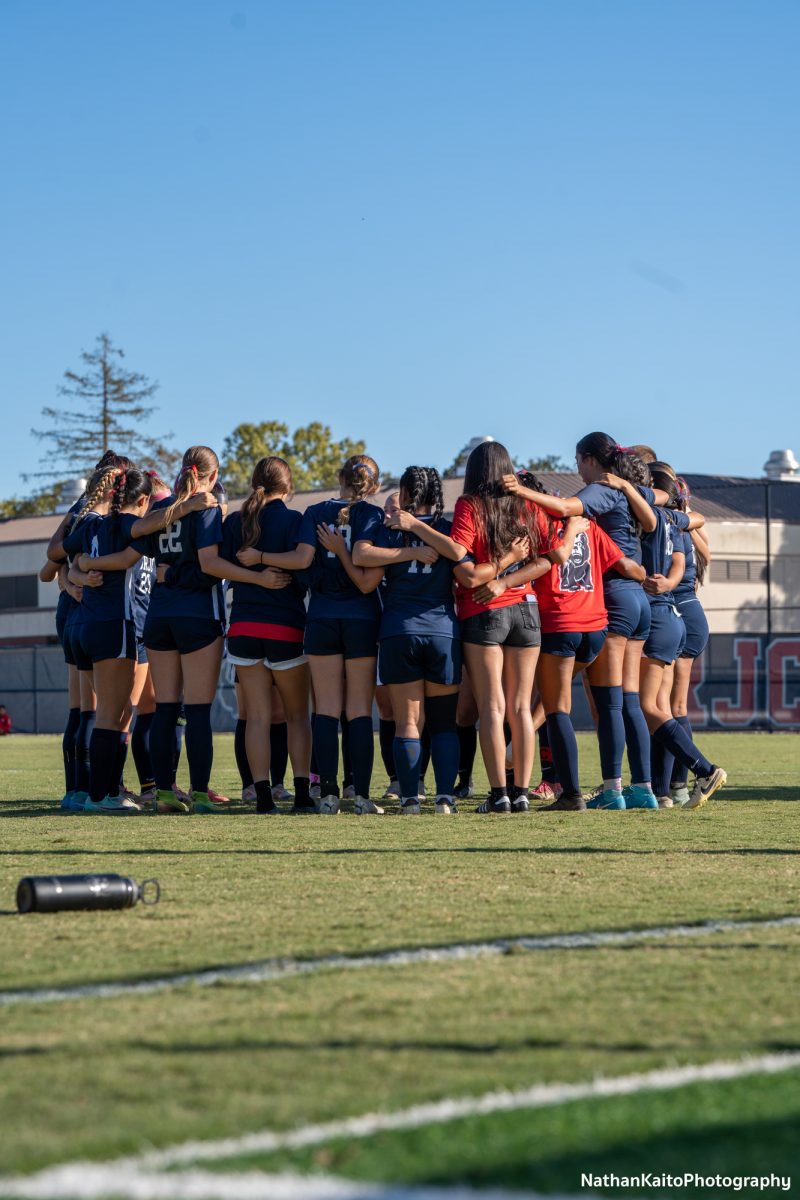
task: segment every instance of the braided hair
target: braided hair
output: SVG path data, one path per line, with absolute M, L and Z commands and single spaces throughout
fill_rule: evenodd
M 198 479 L 210 477 L 220 467 L 216 453 L 208 447 L 200 445 L 191 447 L 183 454 L 182 465 L 175 486 L 173 501 L 165 511 L 165 528 L 172 524 L 176 507 L 198 491 Z
M 408 466 L 399 480 L 399 486 L 406 499 L 405 510 L 415 516 L 420 508 L 427 507 L 431 509 L 434 525 L 439 522 L 444 512 L 444 498 L 441 478 L 437 469 L 432 467 Z M 405 532 L 403 541 L 407 546 L 410 542 L 410 536 Z
M 95 471 L 89 481 L 84 497 L 83 505 L 78 512 L 72 525 L 73 530 L 94 509 L 95 505 L 103 499 L 114 485 L 116 480 L 121 474 L 121 468 L 115 465 L 110 465 Z
M 261 533 L 261 514 L 268 496 L 291 491 L 293 485 L 291 469 L 284 459 L 274 456 L 268 456 L 259 460 L 254 469 L 251 479 L 252 492 L 244 502 L 240 511 L 242 535 L 243 535 L 242 548 L 254 547 Z
M 378 464 L 370 456 L 363 454 L 350 457 L 343 465 L 339 473 L 340 485 L 352 493 L 351 503 L 342 507 L 336 517 L 336 527 L 341 527 L 348 524 L 350 519 L 350 508 L 355 504 L 378 491 L 380 484 Z
M 109 513 L 114 527 L 118 524 L 121 511 L 133 503 L 142 496 L 150 496 L 153 491 L 153 481 L 149 472 L 142 471 L 135 467 L 129 470 L 120 469 L 112 485 Z

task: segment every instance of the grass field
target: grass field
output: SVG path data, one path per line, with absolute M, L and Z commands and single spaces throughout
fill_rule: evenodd
M 703 810 L 478 817 L 465 809 L 455 818 L 258 817 L 242 810 L 212 817 L 63 818 L 53 806 L 61 785 L 58 739 L 15 737 L 0 743 L 0 1172 L 27 1174 L 84 1158 L 99 1163 L 181 1143 L 300 1128 L 315 1123 L 543 1084 L 575 1084 L 669 1068 L 800 1052 L 799 924 L 755 924 L 687 937 L 676 927 L 721 918 L 734 922 L 800 916 L 798 743 L 793 736 L 710 735 L 701 744 L 729 772 L 730 786 Z M 244 1188 L 262 1172 L 323 1173 L 368 1183 L 487 1187 L 576 1195 L 584 1173 L 792 1174 L 800 1119 L 800 1067 L 792 1070 L 548 1103 L 418 1122 L 416 1127 L 340 1136 L 313 1135 L 306 1145 L 237 1145 L 197 1155 L 210 1182 L 193 1195 L 269 1194 Z M 385 965 L 379 960 L 251 981 L 222 978 L 212 987 L 190 982 L 152 993 L 70 996 L 48 1002 L 35 989 L 142 980 L 279 958 L 304 960 L 553 934 L 657 928 L 677 929 L 636 941 L 544 949 L 507 948 L 507 953 Z M 120 912 L 17 916 L 13 893 L 21 875 L 103 870 L 161 881 L 160 906 Z M 103 1192 L 55 1182 L 50 1192 L 0 1178 L 0 1196 L 125 1195 L 120 1174 Z M 216 739 L 214 786 L 237 791 L 231 738 Z M 191 1154 L 157 1165 L 179 1196 Z M 595 771 L 593 738 L 581 743 L 587 784 Z M 595 1187 L 609 1194 L 666 1194 L 664 1189 Z M 683 1187 L 681 1195 L 727 1193 Z

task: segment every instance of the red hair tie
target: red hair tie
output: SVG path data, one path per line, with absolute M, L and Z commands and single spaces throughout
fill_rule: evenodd
M 624 447 L 620 445 L 616 445 L 616 451 L 623 453 L 629 453 L 632 449 L 629 447 Z

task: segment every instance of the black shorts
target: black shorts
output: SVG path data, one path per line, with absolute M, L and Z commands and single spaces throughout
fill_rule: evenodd
M 542 632 L 541 653 L 561 657 L 574 657 L 580 664 L 591 664 L 599 655 L 605 642 L 608 631 L 607 627 L 600 630 L 588 631 L 574 631 Z
M 124 659 L 135 660 L 136 654 L 134 625 L 131 620 L 118 619 L 105 621 L 84 621 L 71 626 L 70 635 L 70 644 L 77 668 L 82 671 L 90 671 L 95 663 L 110 659 Z
M 176 651 L 182 654 L 188 654 L 205 648 L 223 635 L 223 627 L 220 621 L 212 618 L 201 618 L 181 616 L 152 616 L 148 613 L 143 632 L 143 641 L 147 651 Z
M 62 622 L 57 619 L 56 624 L 56 630 L 59 641 L 61 645 L 66 664 L 71 665 L 76 665 L 75 657 L 72 649 L 71 640 L 71 625 L 66 618 Z
M 322 656 L 333 655 L 343 655 L 345 659 L 352 659 L 377 656 L 377 648 L 379 621 L 366 619 L 321 618 L 309 621 L 306 626 L 303 650 L 305 654 Z
M 227 660 L 234 665 L 244 667 L 262 664 L 271 670 L 286 670 L 302 665 L 307 662 L 302 642 L 245 635 L 227 636 Z
M 386 637 L 380 641 L 378 673 L 382 684 L 401 684 L 417 682 L 422 680 L 444 686 L 454 686 L 460 684 L 462 675 L 462 656 L 460 639 L 439 635 L 419 635 L 409 634 Z
M 538 605 L 529 601 L 523 601 L 500 608 L 494 608 L 467 618 L 461 622 L 461 636 L 463 642 L 485 646 L 494 645 L 523 648 L 528 647 L 538 647 L 541 643 L 540 621 Z

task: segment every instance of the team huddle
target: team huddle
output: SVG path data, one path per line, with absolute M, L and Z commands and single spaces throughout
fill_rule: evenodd
M 445 518 L 442 482 L 435 468 L 408 466 L 383 509 L 370 500 L 381 489 L 378 465 L 366 454 L 347 459 L 339 473 L 340 496 L 294 512 L 291 468 L 281 457 L 262 458 L 253 469 L 250 493 L 238 511 L 229 513 L 216 454 L 205 445 L 188 448 L 174 486 L 111 451 L 99 462 L 83 497 L 64 518 L 50 542 L 42 579 L 59 579 L 57 631 L 69 669 L 69 713 L 63 740 L 65 779 L 64 812 L 113 814 L 226 812 L 227 799 L 210 786 L 213 761 L 211 714 L 224 654 L 235 669 L 239 713 L 234 744 L 244 800 L 266 815 L 291 800 L 291 812 L 334 815 L 347 800 L 358 816 L 385 812 L 371 796 L 374 759 L 373 704 L 380 711 L 380 753 L 391 782 L 385 794 L 405 814 L 420 814 L 429 763 L 434 777 L 433 812 L 447 816 L 473 794 L 472 769 L 479 741 L 490 790 L 475 811 L 490 814 L 563 811 L 700 806 L 724 784 L 727 775 L 697 748 L 686 713 L 692 664 L 707 644 L 708 627 L 697 592 L 710 557 L 702 515 L 691 512 L 686 484 L 646 446 L 624 447 L 597 431 L 577 442 L 576 465 L 585 486 L 570 499 L 548 494 L 533 474 L 515 470 L 506 447 L 489 441 L 472 450 L 452 520 Z M 573 679 L 580 674 L 597 729 L 602 782 L 589 796 L 582 791 L 571 709 Z M 139 782 L 138 794 L 123 784 L 129 742 Z M 191 791 L 176 785 L 182 731 Z M 542 780 L 531 787 L 538 733 Z M 623 757 L 627 749 L 630 782 L 623 788 Z M 294 791 L 283 786 L 288 759 Z

